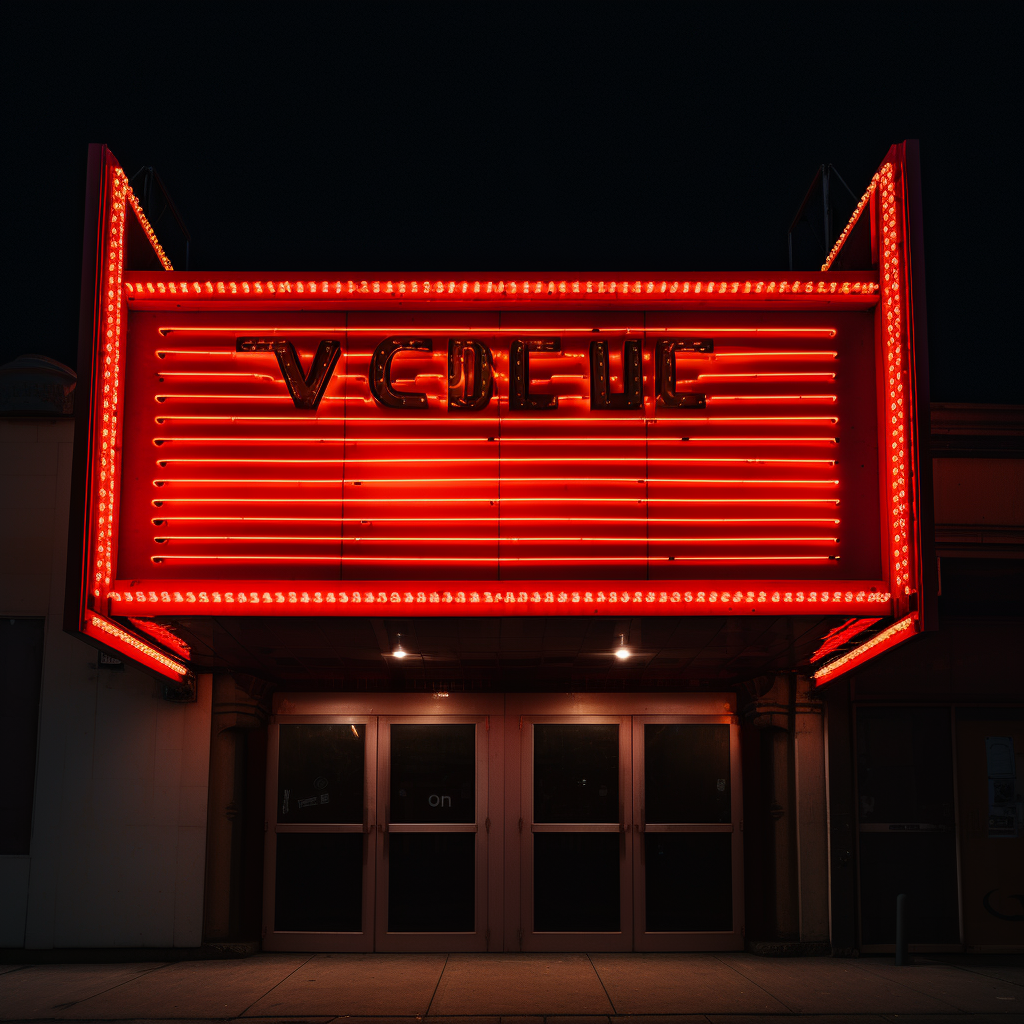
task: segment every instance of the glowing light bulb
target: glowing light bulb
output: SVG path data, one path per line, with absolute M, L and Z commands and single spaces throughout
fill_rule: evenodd
M 395 647 L 392 653 L 393 657 L 398 659 L 402 659 L 407 656 L 407 652 L 399 645 Z

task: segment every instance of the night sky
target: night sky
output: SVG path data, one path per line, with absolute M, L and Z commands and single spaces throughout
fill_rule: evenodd
M 208 5 L 40 8 L 8 16 L 5 60 L 7 321 L 0 362 L 35 351 L 75 365 L 86 146 L 107 142 L 130 176 L 142 165 L 155 165 L 193 235 L 191 269 L 211 271 L 601 271 L 758 272 L 787 268 L 787 228 L 819 164 L 831 163 L 859 197 L 892 142 L 921 139 L 933 401 L 1022 402 L 1020 302 L 1022 4 L 699 5 L 694 4 Z M 822 260 L 805 226 L 797 247 L 797 269 L 817 269 Z M 834 223 L 838 234 L 855 202 L 842 194 Z M 167 221 L 157 229 L 175 255 L 174 233 Z

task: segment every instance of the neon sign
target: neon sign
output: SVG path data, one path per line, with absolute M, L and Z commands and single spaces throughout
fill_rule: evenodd
M 126 217 L 138 215 L 117 162 L 104 150 L 98 289 L 90 338 L 94 403 L 88 414 L 81 594 L 74 610 L 80 633 L 98 618 L 131 632 L 130 615 L 598 615 L 626 607 L 643 614 L 831 614 L 885 619 L 910 613 L 918 571 L 911 336 L 905 309 L 907 263 L 901 260 L 901 164 L 890 155 L 855 217 L 871 220 L 881 270 L 686 279 L 576 276 L 499 279 L 222 276 L 134 270 L 124 244 Z

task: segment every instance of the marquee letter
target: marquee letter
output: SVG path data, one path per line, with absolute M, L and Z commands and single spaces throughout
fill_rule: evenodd
M 656 348 L 656 401 L 658 405 L 673 408 L 706 408 L 706 395 L 698 393 L 676 393 L 676 368 L 675 355 L 676 351 L 689 352 L 713 352 L 714 341 L 710 339 L 675 339 L 673 340 L 658 340 Z
M 624 390 L 621 394 L 611 392 L 609 382 L 609 361 L 608 340 L 594 340 L 590 347 L 591 409 L 637 409 L 642 407 L 641 343 L 639 339 L 625 339 L 623 349 Z
M 559 352 L 561 348 L 560 339 L 554 338 L 515 340 L 510 344 L 509 369 L 509 405 L 511 410 L 536 410 L 558 408 L 558 397 L 553 395 L 531 395 L 529 389 L 529 352 Z
M 376 346 L 371 359 L 369 378 L 369 387 L 374 399 L 382 406 L 394 408 L 427 408 L 427 397 L 425 393 L 403 392 L 396 391 L 391 382 L 391 363 L 397 353 L 403 349 L 423 351 L 433 351 L 433 345 L 431 339 L 397 337 L 383 340 Z
M 448 406 L 450 410 L 477 411 L 486 408 L 493 396 L 493 371 L 491 353 L 487 346 L 477 341 L 465 339 L 450 339 L 448 345 Z
M 325 391 L 334 367 L 340 355 L 340 343 L 337 339 L 321 340 L 308 375 L 303 373 L 292 342 L 279 338 L 265 338 L 249 337 L 236 339 L 236 351 L 240 353 L 257 352 L 274 352 L 294 404 L 297 408 L 316 409 Z

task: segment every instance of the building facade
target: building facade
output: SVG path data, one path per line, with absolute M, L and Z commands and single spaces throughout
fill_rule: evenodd
M 424 948 L 438 936 L 388 944 L 380 912 L 385 896 L 405 885 L 433 887 L 438 902 L 415 900 L 418 914 L 487 916 L 462 922 L 461 948 L 720 948 L 741 942 L 769 951 L 878 951 L 893 947 L 895 894 L 909 893 L 916 949 L 1019 950 L 1024 927 L 1013 895 L 1021 888 L 1021 573 L 1024 568 L 1024 428 L 1021 408 L 933 406 L 936 540 L 941 561 L 940 628 L 822 688 L 805 671 L 761 676 L 721 690 L 645 691 L 642 680 L 594 692 L 494 692 L 418 679 L 402 691 L 286 688 L 269 694 L 252 675 L 203 673 L 193 702 L 167 701 L 162 683 L 130 664 L 107 658 L 61 629 L 73 430 L 71 418 L 7 416 L 0 423 L 7 509 L 3 575 L 5 750 L 11 780 L 2 870 L 2 945 L 29 948 L 198 946 L 202 943 L 261 942 L 265 948 Z M 353 830 L 329 832 L 299 800 L 351 799 L 352 773 L 341 772 L 320 790 L 288 781 L 317 743 L 341 766 L 360 745 L 372 770 L 396 764 L 380 750 L 397 728 L 408 770 L 417 756 L 417 726 L 453 724 L 444 777 L 435 782 L 438 818 L 456 818 L 450 798 L 473 776 L 473 821 L 439 820 L 433 832 L 388 832 L 396 878 L 386 874 L 384 833 L 364 832 L 362 801 L 353 802 Z M 621 832 L 551 828 L 524 765 L 540 737 L 543 770 L 557 773 L 571 741 L 557 730 L 583 723 L 602 726 L 583 763 L 598 806 L 616 789 L 638 806 L 650 771 L 686 778 L 693 793 L 655 793 L 663 808 L 647 817 L 687 817 L 685 803 L 707 799 L 705 831 Z M 609 935 L 569 943 L 538 939 L 529 924 L 539 902 L 555 911 L 573 887 L 618 898 L 586 909 Z M 696 864 L 701 899 L 689 905 L 693 879 L 658 876 L 658 847 L 679 835 L 717 846 Z M 647 927 L 649 888 L 711 926 L 684 944 Z M 323 928 L 332 898 L 373 925 L 343 939 L 281 934 L 289 913 Z M 537 839 L 568 847 L 574 868 L 552 879 L 522 879 Z M 597 835 L 628 868 L 629 893 L 610 885 L 585 843 Z M 672 763 L 672 733 L 696 728 L 695 764 Z M 344 850 L 354 842 L 374 845 L 369 884 L 353 899 L 353 879 L 365 871 L 361 856 Z M 390 799 L 390 778 L 366 782 L 377 803 Z M 295 820 L 278 823 L 285 788 Z M 1004 737 L 1010 739 L 1014 765 L 999 760 Z M 468 755 L 471 730 L 487 744 Z M 413 862 L 412 880 L 402 874 L 401 855 Z M 632 928 L 623 928 L 622 905 L 633 915 Z
M 916 146 L 892 148 L 820 274 L 727 280 L 531 279 L 204 279 L 174 272 L 109 150 L 91 149 L 76 421 L 14 405 L 3 422 L 8 526 L 3 600 L 5 743 L 12 786 L 3 851 L 4 944 L 29 947 L 250 945 L 272 950 L 729 950 L 850 954 L 892 946 L 896 894 L 910 895 L 911 942 L 919 949 L 1007 949 L 1020 947 L 1021 722 L 1013 669 L 1019 662 L 1022 476 L 1020 409 L 929 406 Z

